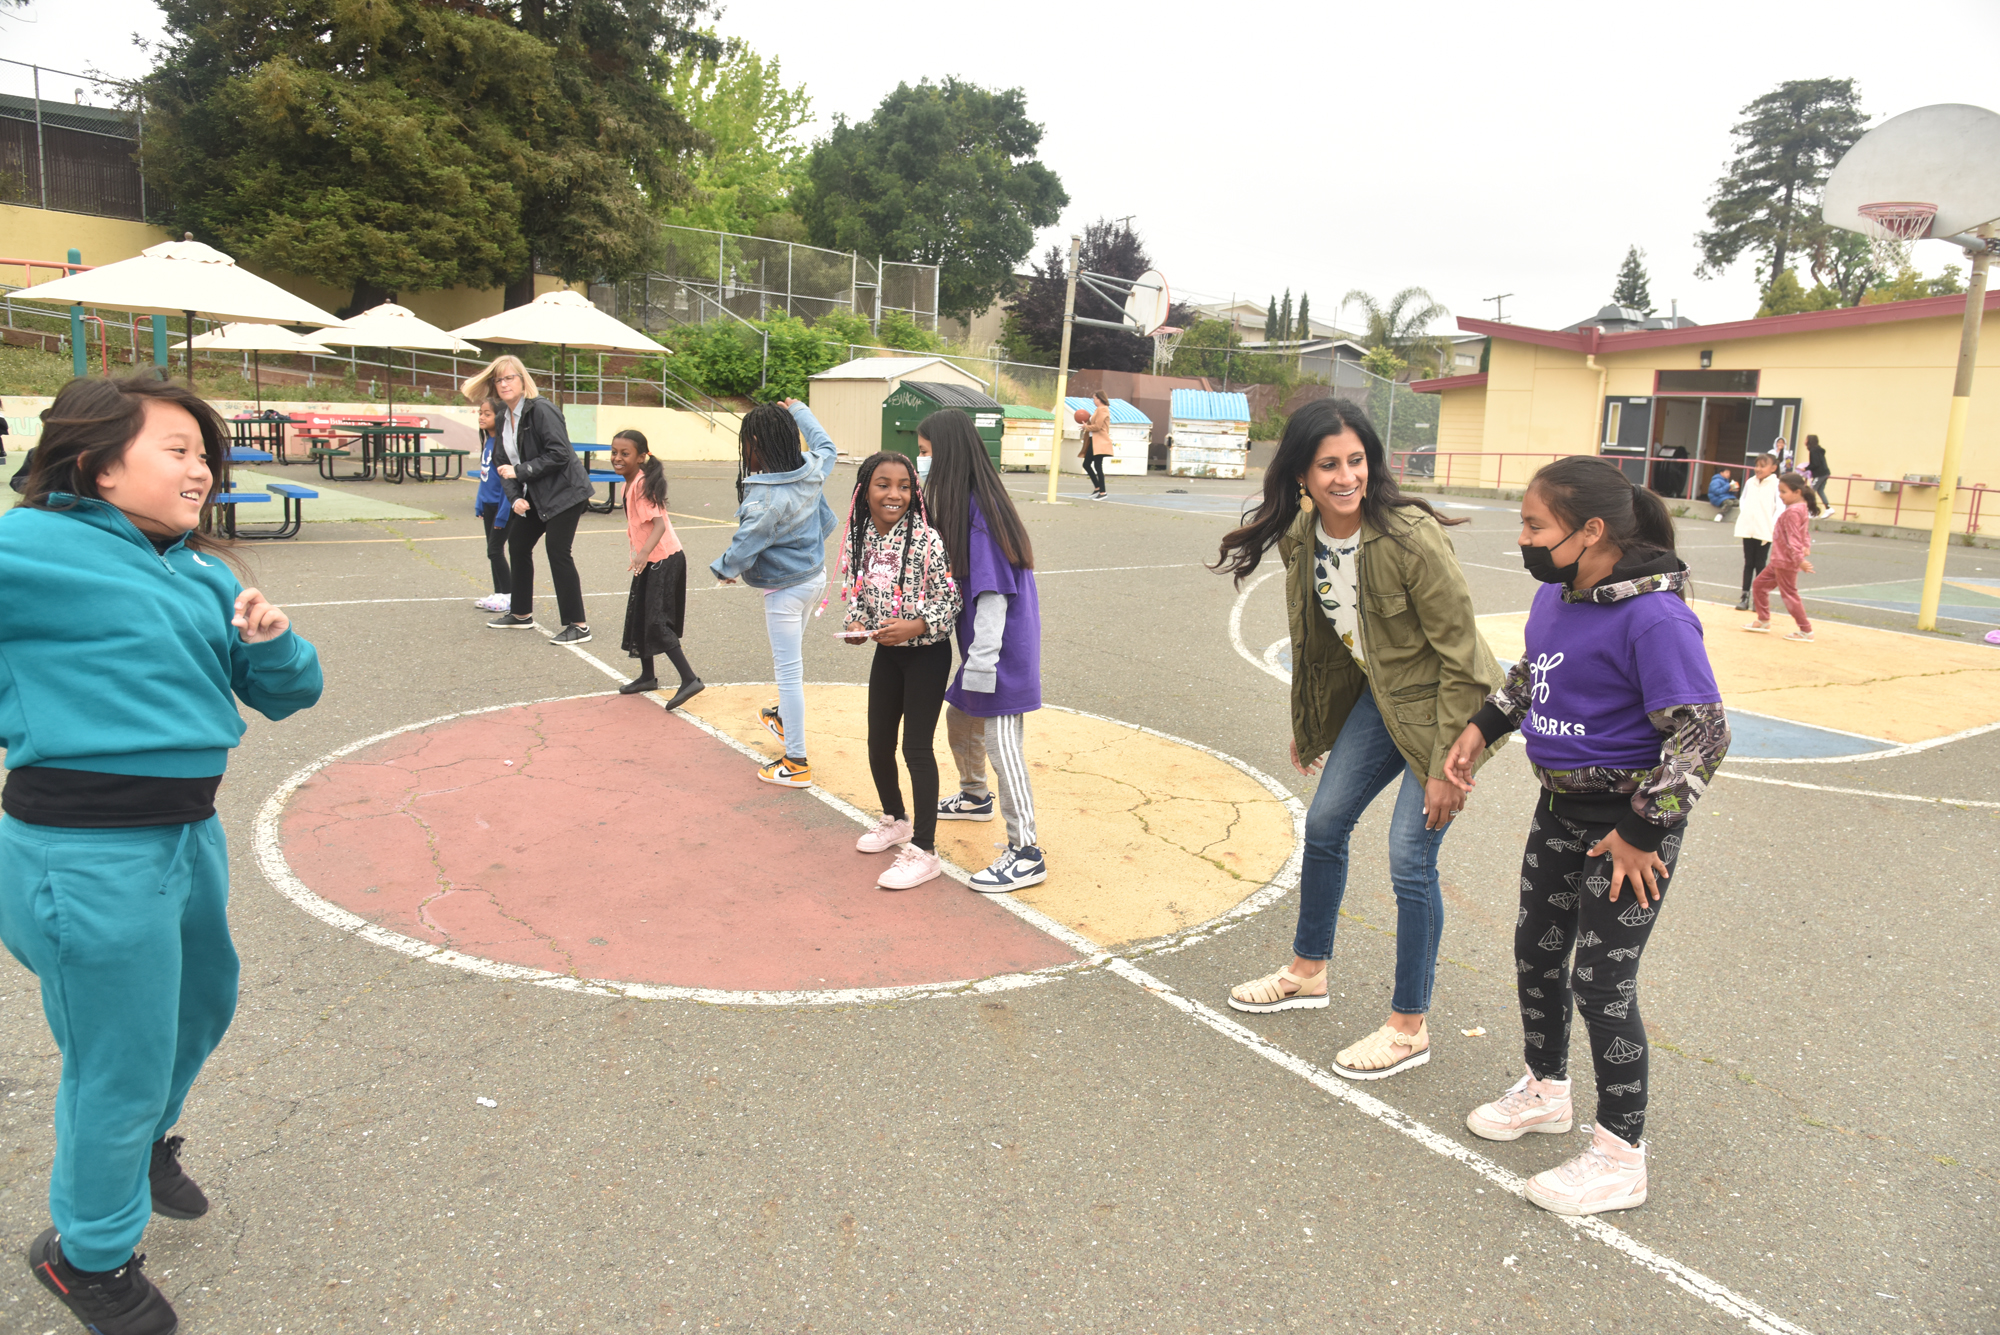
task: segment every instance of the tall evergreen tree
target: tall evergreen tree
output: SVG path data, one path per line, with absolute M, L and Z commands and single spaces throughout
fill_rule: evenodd
M 1302 291 L 1299 301 L 1296 338 L 1301 341 L 1309 340 L 1312 336 L 1309 315 L 1309 295 Z
M 1284 292 L 1279 309 L 1278 329 L 1280 338 L 1289 338 L 1293 327 L 1293 308 L 1292 297 L 1288 287 Z
M 1645 253 L 1635 245 L 1631 245 L 1618 273 L 1612 300 L 1615 305 L 1640 311 L 1644 315 L 1653 315 L 1655 308 L 1650 297 L 1648 276 L 1643 262 Z
M 1819 216 L 1819 194 L 1830 171 L 1866 128 L 1858 93 L 1852 78 L 1787 81 L 1742 108 L 1744 120 L 1731 129 L 1737 141 L 1734 156 L 1708 204 L 1711 228 L 1697 235 L 1702 257 L 1696 276 L 1714 277 L 1747 251 L 1757 257 L 1775 283 L 1797 251 L 1808 249 L 1825 226 Z
M 1276 341 L 1279 337 L 1279 315 L 1276 295 L 1274 293 L 1270 299 L 1265 321 L 1264 334 L 1266 342 Z

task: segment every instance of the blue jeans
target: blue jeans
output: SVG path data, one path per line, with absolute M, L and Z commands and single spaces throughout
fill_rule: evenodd
M 773 654 L 774 675 L 779 691 L 779 709 L 784 728 L 786 756 L 796 760 L 806 760 L 803 687 L 803 644 L 805 628 L 824 591 L 827 577 L 823 570 L 798 585 L 765 592 L 764 605 L 767 633 Z
M 1330 752 L 1306 817 L 1299 914 L 1293 950 L 1301 958 L 1323 960 L 1331 958 L 1338 913 L 1346 889 L 1349 836 L 1364 810 L 1398 775 L 1402 776 L 1389 831 L 1390 880 L 1398 902 L 1397 953 L 1392 1009 L 1401 1014 L 1422 1014 L 1429 1010 L 1444 914 L 1436 857 L 1446 831 L 1425 829 L 1424 783 L 1413 775 L 1387 731 L 1371 692 L 1363 690 Z

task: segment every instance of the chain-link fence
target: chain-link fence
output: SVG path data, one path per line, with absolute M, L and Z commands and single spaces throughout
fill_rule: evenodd
M 117 102 L 124 88 L 92 76 L 0 58 L 0 202 L 102 216 L 141 219 L 146 211 L 145 188 L 138 159 L 139 114 L 114 106 L 85 105 L 85 97 L 95 102 Z
M 767 319 L 780 314 L 812 322 L 835 311 L 854 312 L 877 326 L 885 315 L 899 311 L 920 329 L 936 331 L 939 266 L 890 262 L 798 243 L 678 226 L 664 228 L 666 251 L 658 271 L 617 284 L 609 303 L 619 316 L 650 331 L 733 316 L 746 321 Z

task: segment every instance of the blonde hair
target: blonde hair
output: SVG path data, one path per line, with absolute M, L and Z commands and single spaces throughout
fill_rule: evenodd
M 480 372 L 466 381 L 461 390 L 463 397 L 476 404 L 483 399 L 499 397 L 493 386 L 494 377 L 503 370 L 510 370 L 521 378 L 523 397 L 530 399 L 539 397 L 539 390 L 534 380 L 521 360 L 512 354 L 503 354 L 496 357 Z

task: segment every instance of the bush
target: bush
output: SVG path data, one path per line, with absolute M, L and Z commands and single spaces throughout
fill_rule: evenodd
M 936 333 L 920 328 L 908 314 L 900 311 L 890 311 L 882 316 L 877 329 L 877 341 L 889 348 L 932 353 L 945 351 L 946 344 Z

